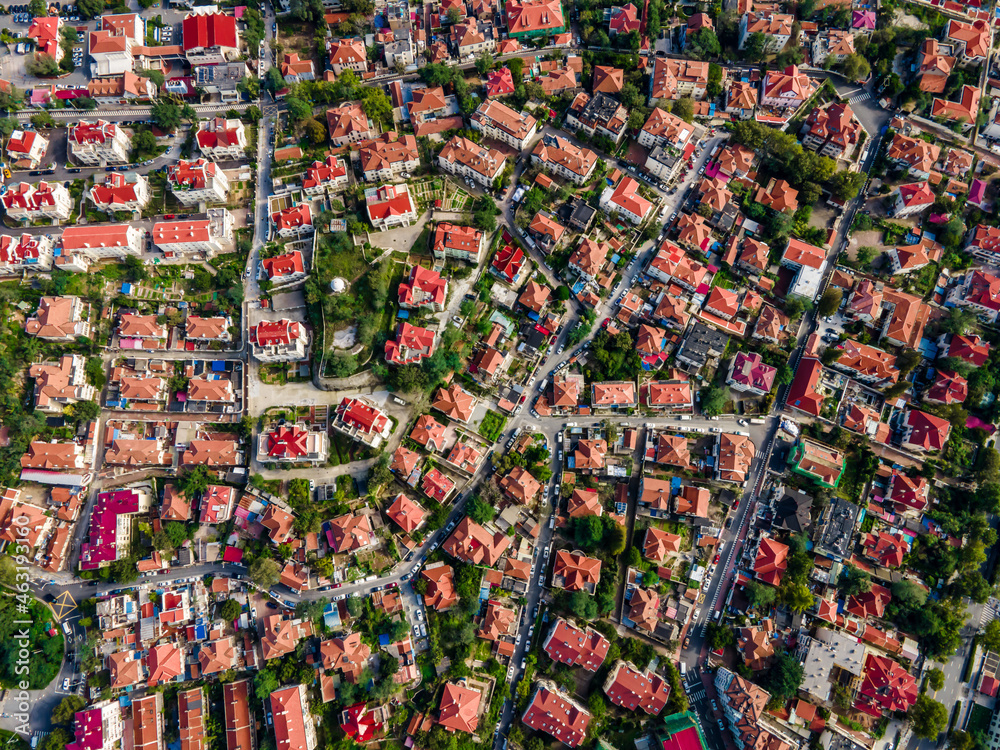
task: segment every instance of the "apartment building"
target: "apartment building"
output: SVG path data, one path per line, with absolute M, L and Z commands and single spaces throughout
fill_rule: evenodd
M 573 130 L 582 130 L 590 137 L 601 135 L 611 139 L 616 145 L 620 142 L 625 133 L 629 113 L 618 100 L 608 94 L 597 93 L 592 97 L 586 93 L 578 93 L 566 114 L 566 126 Z
M 487 137 L 497 140 L 513 147 L 520 151 L 533 139 L 536 133 L 537 120 L 525 112 L 517 112 L 497 100 L 487 99 L 477 109 L 470 119 L 472 128 L 481 132 Z
M 152 235 L 154 244 L 168 258 L 200 255 L 209 259 L 227 250 L 233 238 L 232 225 L 232 215 L 225 209 L 217 209 L 219 220 L 187 220 L 164 222 L 158 222 L 153 225 Z
M 366 188 L 365 193 L 366 209 L 369 220 L 374 228 L 379 231 L 399 226 L 407 226 L 416 221 L 418 217 L 416 207 L 406 184 L 394 185 L 390 184 L 375 188 Z
M 435 258 L 442 259 L 453 258 L 477 265 L 482 255 L 486 238 L 485 234 L 479 230 L 469 227 L 443 222 L 436 226 L 433 240 L 432 251 Z
M 473 181 L 488 189 L 492 188 L 494 180 L 501 174 L 506 163 L 506 157 L 495 149 L 489 149 L 459 135 L 454 135 L 438 156 L 438 164 L 445 171 L 451 174 L 456 174 Z
M 561 136 L 545 133 L 537 143 L 531 154 L 531 162 L 542 166 L 556 175 L 577 185 L 587 183 L 594 171 L 598 158 L 594 152 L 584 147 L 579 147 Z
M 368 182 L 381 182 L 390 181 L 404 173 L 411 172 L 419 167 L 420 161 L 416 137 L 412 135 L 400 135 L 394 131 L 389 131 L 362 145 L 359 150 L 359 157 L 364 180 Z

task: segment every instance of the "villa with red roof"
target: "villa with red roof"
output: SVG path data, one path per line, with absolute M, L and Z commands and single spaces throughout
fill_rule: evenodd
M 727 381 L 728 385 L 738 391 L 747 392 L 760 396 L 765 396 L 771 391 L 777 372 L 777 368 L 764 363 L 760 354 L 753 352 L 747 352 L 739 351 L 734 358 Z
M 6 147 L 6 152 L 9 159 L 19 166 L 29 169 L 37 169 L 42 159 L 48 151 L 49 141 L 40 134 L 32 130 L 16 130 L 11 134 Z
M 395 497 L 393 502 L 385 512 L 387 517 L 394 522 L 408 534 L 411 534 L 425 522 L 427 514 L 425 510 L 401 492 Z
M 647 714 L 655 716 L 661 712 L 665 705 L 670 692 L 670 685 L 653 671 L 642 672 L 629 662 L 617 661 L 609 673 L 603 686 L 604 691 L 611 702 L 618 706 L 633 711 L 640 709 Z
M 908 673 L 902 666 L 890 658 L 870 653 L 866 659 L 862 684 L 854 707 L 865 712 L 879 717 L 884 714 L 890 715 L 896 712 L 906 713 L 917 700 L 918 687 L 916 678 Z
M 324 162 L 314 161 L 307 170 L 302 182 L 302 190 L 306 195 L 313 196 L 331 194 L 346 188 L 350 183 L 347 170 L 347 165 L 343 158 L 329 155 Z
M 182 21 L 183 49 L 189 65 L 222 64 L 238 58 L 240 47 L 236 17 L 220 13 L 202 14 L 191 13 Z
M 275 462 L 282 464 L 308 464 L 315 465 L 326 460 L 328 451 L 328 438 L 326 432 L 321 430 L 312 431 L 301 425 L 288 423 L 273 426 L 268 430 L 261 433 L 258 439 L 258 451 L 257 460 L 262 463 Z
M 314 233 L 313 217 L 309 203 L 298 203 L 287 207 L 271 214 L 272 227 L 278 236 L 284 239 L 291 239 Z
M 600 208 L 608 214 L 616 213 L 620 218 L 624 218 L 635 224 L 640 224 L 645 220 L 652 208 L 652 204 L 639 194 L 639 183 L 630 177 L 625 177 L 618 183 L 617 187 L 606 187 L 600 198 Z
M 898 512 L 904 512 L 909 509 L 919 512 L 926 507 L 929 497 L 929 486 L 926 478 L 919 476 L 911 477 L 897 469 L 893 469 L 884 499 L 893 503 Z
M 305 278 L 306 274 L 302 253 L 298 250 L 294 250 L 288 253 L 261 259 L 261 267 L 267 277 L 273 284 L 278 286 L 297 282 Z
M 543 644 L 543 650 L 555 661 L 574 667 L 578 666 L 589 672 L 596 672 L 603 663 L 611 644 L 601 633 L 589 627 L 583 630 L 559 616 L 552 626 Z
M 419 363 L 433 354 L 435 349 L 435 332 L 429 329 L 411 325 L 403 320 L 396 328 L 396 338 L 385 342 L 385 361 L 394 365 L 402 365 Z
M 474 734 L 478 726 L 480 702 L 482 697 L 480 692 L 456 683 L 445 683 L 439 707 L 439 715 L 437 723 L 448 732 L 460 731 Z
M 395 185 L 391 184 L 365 190 L 366 209 L 369 220 L 374 228 L 380 231 L 394 227 L 402 227 L 409 226 L 417 220 L 416 208 L 406 184 Z
M 899 533 L 890 534 L 878 529 L 878 532 L 868 532 L 864 538 L 863 546 L 866 557 L 887 568 L 896 568 L 902 565 L 906 554 L 909 552 L 910 546 L 906 538 Z
M 202 121 L 196 134 L 196 139 L 200 152 L 206 157 L 216 161 L 224 161 L 239 160 L 245 158 L 245 151 L 247 144 L 244 125 L 240 119 L 227 119 L 223 117 L 216 118 Z
M 496 70 L 491 71 L 488 75 L 486 84 L 487 94 L 488 98 L 493 98 L 505 96 L 513 94 L 515 89 L 511 72 L 506 66 Z
M 398 299 L 399 307 L 407 310 L 424 309 L 436 312 L 441 312 L 447 299 L 448 282 L 435 271 L 421 266 L 415 266 L 411 268 L 408 280 L 399 284 Z
M 262 362 L 293 362 L 303 360 L 309 347 L 309 336 L 303 323 L 286 319 L 274 321 L 262 321 L 251 329 L 250 341 L 254 358 Z
M 504 9 L 508 24 L 508 31 L 511 38 L 521 41 L 539 36 L 554 35 L 564 32 L 567 28 L 561 4 L 558 0 L 507 0 Z
M 550 683 L 539 682 L 525 712 L 522 717 L 522 722 L 532 729 L 546 733 L 572 748 L 576 747 L 584 741 L 591 718 L 590 713 L 574 700 Z
M 392 431 L 392 423 L 387 414 L 378 408 L 371 402 L 363 397 L 345 397 L 337 407 L 332 425 L 334 429 L 356 440 L 377 448 L 388 438 Z
M 526 260 L 523 250 L 517 245 L 508 245 L 504 244 L 497 252 L 490 266 L 491 272 L 505 282 L 513 286 L 518 284 L 520 279 L 522 270 Z
M 755 576 L 760 580 L 775 586 L 779 586 L 787 566 L 789 547 L 768 537 L 761 537 L 754 565 Z
M 173 194 L 184 206 L 194 206 L 201 202 L 226 202 L 229 194 L 229 181 L 221 167 L 203 158 L 195 160 L 181 160 L 167 167 L 167 180 Z
M 889 215 L 895 218 L 904 218 L 918 214 L 929 208 L 937 198 L 927 182 L 917 182 L 897 186 L 892 194 L 892 207 Z
M 951 426 L 948 420 L 912 408 L 906 415 L 902 444 L 904 448 L 920 452 L 930 452 L 943 450 L 950 433 Z

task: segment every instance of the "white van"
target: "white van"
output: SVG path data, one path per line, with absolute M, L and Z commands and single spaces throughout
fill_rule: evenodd
M 682 676 L 686 675 L 686 664 L 682 661 L 679 666 L 680 666 L 680 673 Z

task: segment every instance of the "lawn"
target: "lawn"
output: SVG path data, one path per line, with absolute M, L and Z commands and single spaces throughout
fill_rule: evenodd
M 486 440 L 496 442 L 502 433 L 507 417 L 493 410 L 489 410 L 480 424 L 479 432 Z
M 978 704 L 974 704 L 967 722 L 965 730 L 968 734 L 977 731 L 986 734 L 988 730 L 991 720 L 992 712 L 984 706 Z

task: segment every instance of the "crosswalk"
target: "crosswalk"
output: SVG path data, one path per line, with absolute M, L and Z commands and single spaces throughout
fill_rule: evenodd
M 851 97 L 848 99 L 849 103 L 861 102 L 869 100 L 873 98 L 873 93 L 866 91 L 863 92 Z
M 994 598 L 990 598 L 984 606 L 980 619 L 979 627 L 983 627 L 993 620 L 997 618 L 997 613 L 1000 608 L 1000 602 Z

